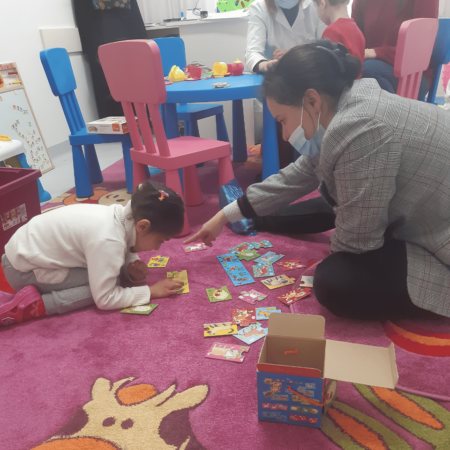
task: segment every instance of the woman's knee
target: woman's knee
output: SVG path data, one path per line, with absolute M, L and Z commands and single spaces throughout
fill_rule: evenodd
M 343 277 L 339 275 L 339 261 L 340 257 L 339 254 L 333 254 L 328 257 L 317 266 L 314 276 L 313 291 L 319 303 L 331 311 L 334 312 L 341 296 Z

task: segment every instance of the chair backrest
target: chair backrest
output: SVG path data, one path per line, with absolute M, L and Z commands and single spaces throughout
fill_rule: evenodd
M 68 124 L 72 135 L 85 127 L 85 123 L 74 91 L 77 87 L 69 56 L 66 49 L 62 48 L 53 48 L 40 52 L 40 58 L 52 91 L 55 96 L 59 97 Z
M 144 143 L 146 153 L 157 153 L 148 119 L 147 108 L 150 116 L 161 156 L 170 156 L 169 149 L 158 105 L 165 103 L 167 97 L 160 53 L 158 45 L 150 40 L 132 40 L 130 41 L 121 41 L 100 46 L 98 52 L 100 61 L 112 96 L 116 101 L 121 102 L 127 122 L 133 144 L 134 150 L 143 150 L 143 145 L 135 119 L 135 111 L 139 122 L 139 126 Z
M 394 68 L 394 75 L 399 78 L 397 94 L 406 98 L 417 99 L 420 87 L 423 72 L 428 68 L 433 50 L 439 25 L 438 19 L 426 18 L 420 18 L 407 21 L 403 23 L 400 29 L 397 44 Z
M 173 65 L 180 67 L 184 71 L 186 64 L 185 45 L 182 38 L 176 37 L 166 37 L 164 38 L 157 38 L 152 40 L 158 45 L 160 51 L 161 57 L 164 76 L 168 75 Z

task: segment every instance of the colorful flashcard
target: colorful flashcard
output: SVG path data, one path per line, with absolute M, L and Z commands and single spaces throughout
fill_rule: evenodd
M 234 336 L 238 339 L 249 345 L 253 343 L 266 336 L 268 332 L 268 328 L 263 328 L 261 324 L 257 322 L 239 330 Z
M 167 263 L 168 263 L 169 257 L 155 256 L 156 257 L 151 257 L 149 262 L 148 265 L 149 268 L 153 268 L 166 267 Z
M 261 255 L 255 250 L 247 250 L 236 254 L 239 260 L 244 260 L 249 261 L 259 257 Z
M 313 281 L 314 277 L 312 276 L 302 276 L 301 278 L 300 287 L 313 287 Z
M 274 276 L 275 274 L 273 267 L 273 265 L 268 265 L 258 264 L 253 266 L 252 265 L 253 275 L 256 278 L 271 276 Z
M 252 250 L 253 249 L 253 245 L 247 242 L 243 242 L 243 243 L 236 246 L 230 249 L 229 250 L 230 253 L 234 253 L 234 254 L 243 252 L 248 250 Z
M 254 262 L 259 263 L 265 265 L 269 265 L 273 264 L 280 259 L 284 257 L 284 255 L 278 255 L 275 253 L 271 251 L 268 252 L 257 259 L 254 260 Z
M 272 277 L 261 281 L 265 286 L 272 290 L 272 289 L 276 289 L 285 286 L 290 285 L 295 283 L 295 278 L 290 278 L 285 275 L 280 275 L 278 276 Z
M 244 301 L 253 305 L 254 305 L 256 301 L 260 301 L 266 298 L 267 296 L 255 290 L 251 290 L 249 291 L 245 291 L 241 292 L 241 294 L 238 298 Z
M 224 301 L 232 299 L 231 295 L 227 287 L 223 285 L 220 289 L 212 288 L 206 289 L 207 294 L 210 302 L 212 303 Z
M 148 315 L 159 305 L 157 304 L 146 304 L 148 305 L 135 306 L 131 306 L 133 307 L 126 308 L 120 311 L 122 313 L 129 314 Z
M 263 307 L 261 308 L 256 308 L 256 319 L 259 320 L 268 320 L 270 314 L 273 313 L 281 313 L 281 310 L 279 310 L 275 307 Z
M 204 337 L 211 337 L 218 336 L 233 335 L 238 332 L 237 325 L 230 322 L 225 322 L 221 323 L 217 323 L 205 324 L 203 325 L 204 329 Z
M 184 283 L 184 285 L 178 292 L 178 294 L 184 294 L 189 293 L 189 286 L 188 282 L 187 271 L 183 270 L 179 272 L 177 271 L 167 272 L 167 278 L 170 278 L 176 281 L 180 281 L 180 282 Z
M 238 345 L 223 344 L 219 343 L 214 343 L 207 353 L 206 358 L 216 359 L 241 363 L 244 361 L 244 357 L 243 353 L 249 351 L 250 347 L 246 346 Z
M 203 250 L 207 250 L 209 248 L 203 243 L 196 243 L 198 244 L 194 244 L 184 247 L 183 248 L 186 253 L 194 252 Z
M 267 240 L 263 240 L 258 242 L 253 242 L 251 243 L 254 249 L 267 248 L 271 248 L 274 246 Z
M 295 302 L 311 294 L 311 289 L 309 288 L 305 288 L 299 287 L 297 288 L 292 290 L 278 297 L 278 300 L 287 305 L 290 305 Z
M 255 309 L 233 309 L 232 312 L 232 323 L 238 325 L 242 327 L 246 327 L 251 324 L 256 322 L 256 313 Z
M 281 267 L 283 271 L 288 271 L 301 268 L 302 268 L 306 267 L 299 262 L 301 261 L 297 259 L 295 260 L 285 261 L 281 262 L 277 262 L 276 264 Z
M 239 286 L 255 282 L 247 270 L 239 260 L 235 254 L 231 253 L 224 255 L 218 255 L 217 257 L 219 261 L 229 276 L 235 286 Z

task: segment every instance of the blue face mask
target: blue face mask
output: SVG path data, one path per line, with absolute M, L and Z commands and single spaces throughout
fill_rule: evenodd
M 301 121 L 300 125 L 297 127 L 291 135 L 288 141 L 300 154 L 305 156 L 312 157 L 320 154 L 320 150 L 322 143 L 323 137 L 325 133 L 325 129 L 320 123 L 320 112 L 319 116 L 317 129 L 315 134 L 311 140 L 307 140 L 305 136 L 304 131 L 302 127 L 304 107 L 302 105 Z
M 296 6 L 299 2 L 299 0 L 275 0 L 275 1 L 277 5 L 278 6 L 285 9 L 290 9 Z

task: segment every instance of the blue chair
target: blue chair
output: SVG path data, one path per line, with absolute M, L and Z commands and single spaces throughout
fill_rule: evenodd
M 127 188 L 128 193 L 133 193 L 133 168 L 130 156 L 130 150 L 132 143 L 129 134 L 120 135 L 98 134 L 88 134 L 84 120 L 74 91 L 77 87 L 68 52 L 63 48 L 53 48 L 39 52 L 41 61 L 52 91 L 55 96 L 59 97 L 70 130 L 69 141 L 72 147 L 76 193 L 77 197 L 89 197 L 93 195 L 93 189 L 92 184 L 103 183 L 103 179 L 94 144 L 122 142 Z M 82 146 L 84 146 L 84 155 Z
M 177 105 L 177 115 L 178 119 L 184 121 L 185 127 L 185 135 L 199 137 L 198 120 L 216 115 L 217 140 L 229 142 L 229 140 L 223 114 L 223 106 L 220 104 L 195 104 L 183 104 Z M 175 37 L 168 37 L 166 38 L 157 38 L 152 40 L 158 45 L 160 51 L 164 76 L 168 75 L 173 65 L 177 66 L 184 70 L 186 63 L 185 47 L 184 42 L 181 38 Z
M 428 103 L 435 103 L 436 95 L 443 65 L 450 63 L 450 18 L 439 18 L 439 26 L 435 44 L 431 59 L 434 65 L 435 70 L 427 100 Z

